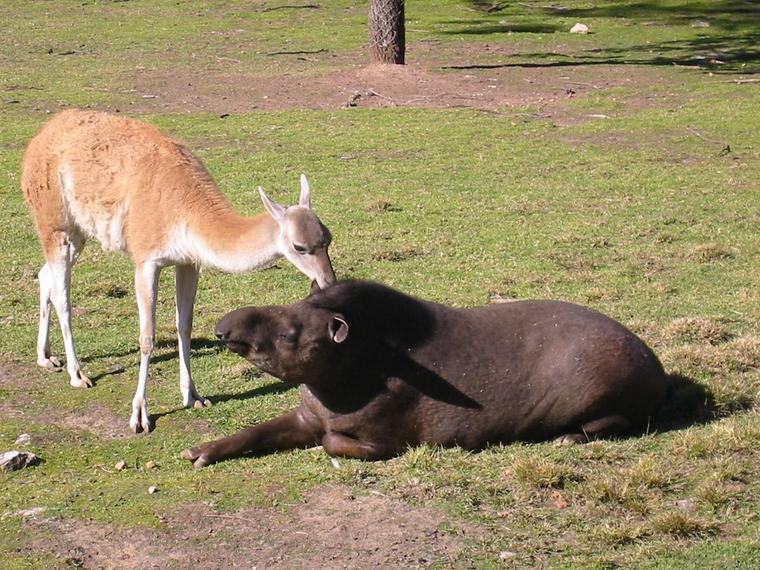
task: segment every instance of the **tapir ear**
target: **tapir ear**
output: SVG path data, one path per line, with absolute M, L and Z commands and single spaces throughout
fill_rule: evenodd
M 283 220 L 285 216 L 285 208 L 277 203 L 268 196 L 262 187 L 258 188 L 260 195 L 261 199 L 265 207 L 272 217 L 279 222 Z
M 311 209 L 311 205 L 310 192 L 311 194 L 310 186 L 305 174 L 301 174 L 300 181 L 300 188 L 299 205 L 304 206 Z
M 347 322 L 341 315 L 333 315 L 329 323 L 328 328 L 331 338 L 336 343 L 341 343 L 345 341 L 348 335 L 349 329 Z

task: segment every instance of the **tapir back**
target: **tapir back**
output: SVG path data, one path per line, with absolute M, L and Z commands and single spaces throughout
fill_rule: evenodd
M 619 323 L 599 313 L 574 304 L 554 301 L 519 301 L 470 309 L 458 309 L 426 303 L 437 321 L 429 340 L 410 351 L 410 358 L 477 402 L 480 408 L 450 406 L 446 413 L 460 416 L 458 422 L 428 422 L 424 439 L 448 444 L 452 439 L 464 445 L 471 441 L 544 440 L 568 426 L 580 424 L 604 410 L 609 414 L 623 413 L 635 427 L 644 423 L 664 399 L 666 387 L 664 371 L 659 361 L 646 344 Z M 422 398 L 419 411 L 430 418 L 438 416 L 446 405 L 432 398 Z
M 383 459 L 420 443 L 480 448 L 490 443 L 555 439 L 572 442 L 639 431 L 664 400 L 667 382 L 660 362 L 644 342 L 620 324 L 600 313 L 572 304 L 550 301 L 523 301 L 466 310 L 419 300 L 373 282 L 344 281 L 311 295 L 307 300 L 288 306 L 240 309 L 225 316 L 217 326 L 217 335 L 233 350 L 276 377 L 301 384 L 301 406 L 280 420 L 293 437 L 283 444 L 281 427 L 273 437 L 270 423 L 238 433 L 220 451 L 214 442 L 187 451 L 185 456 L 199 466 L 246 451 L 321 443 L 329 455 Z

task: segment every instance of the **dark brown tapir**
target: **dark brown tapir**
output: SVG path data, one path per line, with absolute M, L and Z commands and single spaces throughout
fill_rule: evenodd
M 220 319 L 215 334 L 230 348 L 266 372 L 285 381 L 301 385 L 301 405 L 289 413 L 221 439 L 183 451 L 181 455 L 198 467 L 243 454 L 321 445 L 329 455 L 371 459 L 387 458 L 422 443 L 477 449 L 494 442 L 558 440 L 578 442 L 597 437 L 641 431 L 665 398 L 667 381 L 661 363 L 644 342 L 613 319 L 578 305 L 554 301 L 520 301 L 468 309 L 454 308 L 420 300 L 373 282 L 342 281 L 293 305 L 237 309 Z

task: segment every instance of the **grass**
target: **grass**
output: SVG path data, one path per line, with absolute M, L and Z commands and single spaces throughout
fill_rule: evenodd
M 760 386 L 759 265 L 760 143 L 757 88 L 730 81 L 758 69 L 758 56 L 748 41 L 760 32 L 743 2 L 721 2 L 732 20 L 705 2 L 576 3 L 563 13 L 529 1 L 488 12 L 489 3 L 450 0 L 406 7 L 409 45 L 436 44 L 432 61 L 464 63 L 486 43 L 503 47 L 511 55 L 478 54 L 478 64 L 554 66 L 576 63 L 633 68 L 652 82 L 595 92 L 567 103 L 566 114 L 585 118 L 570 127 L 558 126 L 532 109 L 506 108 L 495 114 L 466 109 L 298 110 L 241 114 L 222 120 L 210 113 L 135 113 L 190 143 L 241 212 L 261 211 L 254 188 L 261 183 L 281 202 L 295 200 L 299 172 L 310 175 L 316 209 L 336 237 L 331 253 L 338 276 L 376 279 L 414 294 L 460 306 L 479 305 L 495 298 L 559 298 L 593 306 L 630 326 L 657 351 L 669 372 L 688 376 L 706 391 L 713 421 L 636 438 L 577 446 L 507 445 L 478 452 L 420 446 L 393 461 L 370 464 L 345 459 L 336 470 L 324 453 L 301 451 L 235 460 L 194 472 L 177 455 L 183 447 L 278 415 L 297 404 L 297 393 L 249 369 L 239 358 L 209 342 L 214 323 L 224 311 L 245 304 L 288 303 L 308 290 L 304 278 L 284 262 L 269 271 L 233 277 L 205 271 L 197 299 L 193 364 L 198 389 L 216 404 L 206 411 L 179 408 L 171 272 L 162 275 L 156 353 L 149 392 L 157 429 L 148 437 L 124 437 L 137 369 L 137 321 L 129 260 L 89 245 L 74 272 L 75 333 L 86 371 L 101 378 L 93 391 L 73 390 L 61 375 L 48 375 L 32 366 L 37 307 L 36 276 L 42 257 L 17 184 L 23 146 L 53 109 L 71 105 L 129 109 L 136 99 L 130 87 L 136 73 L 225 65 L 225 72 L 266 77 L 273 73 L 318 74 L 362 58 L 364 4 L 332 1 L 317 9 L 265 10 L 271 3 L 133 2 L 10 2 L 4 13 L 0 83 L 0 217 L 5 242 L 0 257 L 0 355 L 13 380 L 1 385 L 0 449 L 10 449 L 19 433 L 29 433 L 42 464 L 18 473 L 1 474 L 0 551 L 10 568 L 54 566 L 62 561 L 33 549 L 35 535 L 19 510 L 42 506 L 46 515 L 130 527 L 162 527 L 161 513 L 204 500 L 227 512 L 251 506 L 288 511 L 312 488 L 341 483 L 360 493 L 379 492 L 420 507 L 432 505 L 483 530 L 453 566 L 497 567 L 506 551 L 514 564 L 527 567 L 752 567 L 760 542 Z M 297 52 L 328 48 L 337 57 L 314 63 L 267 55 L 284 47 Z M 582 19 L 595 32 L 585 38 L 559 33 Z M 60 333 L 53 329 L 53 350 L 61 348 Z M 708 20 L 710 28 L 691 27 L 694 20 Z M 121 459 L 129 465 L 123 472 L 112 468 Z M 656 98 L 641 105 L 642 94 Z

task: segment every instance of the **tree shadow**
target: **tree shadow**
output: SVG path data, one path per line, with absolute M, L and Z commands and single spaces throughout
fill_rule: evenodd
M 691 26 L 694 30 L 691 38 L 622 47 L 600 47 L 565 56 L 550 52 L 520 54 L 529 62 L 509 64 L 502 67 L 553 67 L 607 64 L 623 64 L 665 66 L 677 65 L 700 68 L 711 72 L 752 74 L 760 73 L 760 2 L 745 0 L 726 0 L 707 3 L 694 1 L 676 5 L 664 5 L 656 0 L 632 2 L 611 2 L 585 7 L 572 7 L 573 2 L 567 2 L 569 6 L 538 4 L 532 6 L 525 3 L 491 2 L 471 0 L 473 7 L 482 14 L 481 18 L 471 21 L 467 27 L 445 30 L 444 34 L 498 35 L 512 31 L 544 33 L 568 30 L 568 22 L 618 18 L 630 21 L 632 26 Z M 474 65 L 457 67 L 462 69 L 493 68 Z M 516 19 L 505 24 L 505 17 Z M 519 23 L 526 19 L 531 23 Z M 540 18 L 541 24 L 533 23 Z
M 551 24 L 519 23 L 494 23 L 486 21 L 469 22 L 467 26 L 457 29 L 446 30 L 443 34 L 452 35 L 485 35 L 496 34 L 519 33 L 554 33 L 562 29 L 559 25 Z

